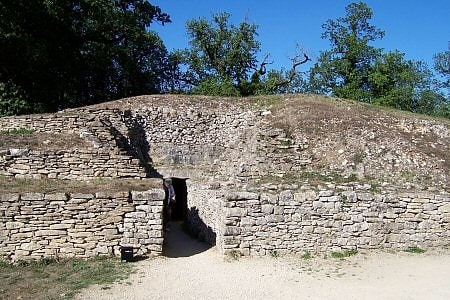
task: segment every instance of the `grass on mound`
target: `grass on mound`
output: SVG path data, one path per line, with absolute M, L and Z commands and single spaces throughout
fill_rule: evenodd
M 105 285 L 104 289 L 108 289 L 107 285 L 127 278 L 133 271 L 133 267 L 128 263 L 122 263 L 119 258 L 109 257 L 97 257 L 89 260 L 75 259 L 71 259 L 57 260 L 53 258 L 44 258 L 38 261 L 21 261 L 14 265 L 0 259 L 0 299 L 71 299 L 78 292 L 82 289 L 94 284 L 98 284 Z
M 45 193 L 64 192 L 77 193 L 92 193 L 100 191 L 105 192 L 119 192 L 132 190 L 141 191 L 153 188 L 158 188 L 162 187 L 162 180 L 154 178 L 142 179 L 118 179 L 94 178 L 88 181 L 68 180 L 46 179 L 18 179 L 0 175 L 0 193 L 22 193 L 26 192 Z

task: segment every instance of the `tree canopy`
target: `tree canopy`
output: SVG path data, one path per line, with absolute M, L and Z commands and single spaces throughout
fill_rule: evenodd
M 169 16 L 145 0 L 14 0 L 0 0 L 0 88 L 1 96 L 0 113 L 16 113 L 40 110 L 50 111 L 71 106 L 91 104 L 118 98 L 145 93 L 158 93 L 161 89 L 161 83 L 164 79 L 160 68 L 165 65 L 167 51 L 161 39 L 148 28 L 152 22 L 170 23 Z M 17 101 L 17 94 L 26 102 Z M 7 112 L 5 106 L 10 107 Z
M 257 39 L 257 26 L 245 20 L 236 26 L 230 22 L 230 15 L 226 13 L 214 14 L 211 21 L 204 18 L 187 21 L 187 32 L 190 39 L 190 48 L 178 52 L 177 57 L 186 70 L 179 79 L 187 84 L 187 90 L 199 94 L 230 96 L 245 96 L 263 93 L 270 94 L 290 90 L 290 83 L 293 82 L 297 73 L 295 67 L 309 60 L 307 56 L 305 61 L 299 61 L 297 56 L 293 61 L 292 69 L 286 73 L 276 70 L 266 70 L 267 65 L 272 64 L 267 60 L 270 55 L 266 55 L 262 61 L 257 58 L 260 51 L 260 43 Z
M 368 44 L 383 37 L 385 32 L 370 24 L 370 21 L 373 15 L 372 10 L 363 2 L 349 4 L 346 8 L 346 16 L 338 18 L 335 20 L 329 20 L 321 27 L 325 30 L 321 37 L 330 41 L 331 49 L 323 52 L 310 72 L 310 82 L 311 90 L 320 93 L 330 93 L 339 97 L 359 100 L 368 102 L 371 94 L 368 90 L 368 81 L 370 70 L 372 65 L 382 51 Z
M 323 26 L 324 31 L 322 38 L 330 40 L 331 50 L 323 51 L 309 73 L 309 91 L 315 93 L 321 93 L 349 99 L 392 107 L 399 109 L 425 113 L 433 113 L 445 106 L 446 100 L 436 87 L 431 70 L 422 62 L 418 62 L 405 59 L 405 54 L 398 51 L 386 52 L 369 44 L 384 37 L 384 32 L 370 23 L 374 13 L 365 2 L 350 3 L 346 8 L 346 16 L 327 21 Z M 437 56 L 436 60 L 440 62 L 437 68 L 442 69 L 441 56 Z
M 417 112 L 450 116 L 450 51 L 438 52 L 434 58 L 436 72 L 441 76 L 440 81 L 424 62 L 406 59 L 405 53 L 377 48 L 372 43 L 383 38 L 386 33 L 372 24 L 373 11 L 365 2 L 350 3 L 346 8 L 344 16 L 324 22 L 322 38 L 330 41 L 330 48 L 322 52 L 308 72 L 301 72 L 299 68 L 312 59 L 301 49 L 291 59 L 292 65 L 285 69 L 271 69 L 270 53 L 261 56 L 261 44 L 258 40 L 258 26 L 245 20 L 237 24 L 232 24 L 230 13 L 214 14 L 211 19 L 201 18 L 191 20 L 186 23 L 187 34 L 190 39 L 189 47 L 169 53 L 160 37 L 149 29 L 155 21 L 162 24 L 171 22 L 171 18 L 158 7 L 145 0 L 0 0 L 0 116 L 43 111 L 55 111 L 62 108 L 92 104 L 135 95 L 172 92 L 227 96 L 247 96 L 251 95 L 308 92 L 324 94 Z

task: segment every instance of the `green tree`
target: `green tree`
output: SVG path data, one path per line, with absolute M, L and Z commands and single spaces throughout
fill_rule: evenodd
M 193 90 L 206 94 L 210 88 L 212 94 L 222 91 L 227 93 L 235 94 L 236 91 L 232 91 L 230 84 L 241 94 L 245 94 L 244 89 L 245 82 L 247 82 L 252 72 L 257 69 L 258 60 L 257 55 L 260 49 L 260 43 L 256 40 L 257 32 L 257 26 L 244 21 L 237 26 L 230 23 L 230 15 L 226 13 L 214 14 L 211 22 L 203 18 L 195 20 L 191 20 L 187 22 L 187 32 L 191 39 L 190 44 L 191 48 L 184 51 L 184 61 L 188 67 L 184 80 L 197 88 Z M 224 88 L 220 87 L 222 83 L 226 86 Z
M 308 87 L 309 92 L 328 94 L 336 96 L 415 112 L 433 114 L 438 109 L 446 107 L 446 100 L 436 87 L 433 74 L 425 63 L 419 61 L 405 60 L 405 54 L 397 51 L 385 53 L 380 49 L 373 47 L 368 43 L 384 37 L 384 32 L 369 23 L 373 15 L 372 10 L 363 2 L 349 4 L 346 8 L 346 17 L 329 20 L 323 25 L 324 31 L 322 38 L 329 39 L 331 46 L 330 50 L 322 52 L 317 62 L 310 71 Z M 446 69 L 439 55 L 439 70 Z
M 434 68 L 438 73 L 441 77 L 440 88 L 445 91 L 446 97 L 442 102 L 436 109 L 436 114 L 445 117 L 450 118 L 450 50 L 444 52 L 438 53 L 434 56 Z
M 160 68 L 166 64 L 167 52 L 160 38 L 148 28 L 152 22 L 170 23 L 170 18 L 157 7 L 144 0 L 14 0 L 0 0 L 0 82 L 12 84 L 23 92 L 25 101 L 32 107 L 40 106 L 49 111 L 71 106 L 91 104 L 127 96 L 160 91 L 164 76 Z M 6 98 L 0 98 L 1 102 L 10 101 Z
M 383 54 L 376 61 L 369 75 L 369 83 L 372 101 L 372 103 L 404 110 L 426 112 L 430 112 L 434 109 L 430 92 L 426 94 L 422 92 L 432 90 L 432 73 L 424 63 L 404 59 L 404 54 L 400 52 L 396 51 Z
M 442 76 L 442 85 L 441 83 L 442 88 L 446 89 L 447 91 L 447 96 L 450 97 L 450 50 L 444 52 L 438 53 L 434 56 L 434 67 L 437 72 Z
M 297 67 L 310 60 L 306 54 L 296 56 L 292 60 L 293 66 L 289 71 L 265 70 L 272 62 L 267 61 L 270 55 L 266 55 L 262 61 L 258 61 L 257 55 L 260 51 L 260 43 L 257 39 L 257 25 L 248 23 L 247 19 L 236 26 L 230 22 L 230 15 L 226 13 L 214 14 L 211 21 L 203 18 L 187 21 L 187 30 L 190 37 L 190 48 L 176 53 L 180 64 L 184 64 L 185 72 L 173 72 L 179 75 L 177 80 L 184 83 L 186 89 L 198 94 L 229 96 L 245 96 L 259 94 L 266 94 L 281 93 L 295 90 L 295 84 L 300 84 Z M 184 86 L 181 84 L 173 84 L 173 86 Z
M 346 8 L 346 16 L 333 20 L 329 20 L 321 27 L 325 30 L 321 37 L 329 40 L 331 45 L 331 49 L 322 53 L 319 57 L 317 62 L 310 71 L 309 86 L 310 92 L 329 94 L 344 98 L 353 99 L 368 102 L 370 101 L 370 93 L 368 81 L 372 65 L 381 53 L 381 50 L 369 45 L 369 43 L 383 37 L 384 32 L 369 23 L 373 15 L 372 10 L 363 2 L 349 4 Z
M 27 101 L 26 102 L 27 97 L 23 91 L 13 83 L 10 81 L 6 82 L 0 82 L 0 116 L 23 114 L 35 111 L 38 109 L 33 109 Z

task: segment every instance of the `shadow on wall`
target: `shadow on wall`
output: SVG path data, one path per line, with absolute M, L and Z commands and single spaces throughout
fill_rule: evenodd
M 127 130 L 128 137 L 123 135 L 119 130 L 117 130 L 109 120 L 102 120 L 102 123 L 107 127 L 111 134 L 113 136 L 117 146 L 122 150 L 126 151 L 129 156 L 139 160 L 140 164 L 145 170 L 147 177 L 158 178 L 164 177 L 153 168 L 153 163 L 149 155 L 150 151 L 150 145 L 147 140 L 146 136 L 146 132 L 141 119 L 138 115 L 133 116 L 130 110 L 125 110 L 123 116 L 123 120 Z
M 211 227 L 205 224 L 202 219 L 199 215 L 199 211 L 195 206 L 188 209 L 187 216 L 186 224 L 190 234 L 199 240 L 207 243 L 212 246 L 216 245 L 216 234 Z

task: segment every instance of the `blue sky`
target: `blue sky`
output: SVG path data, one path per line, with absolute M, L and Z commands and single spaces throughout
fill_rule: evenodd
M 320 38 L 323 31 L 321 27 L 326 20 L 345 16 L 345 8 L 348 4 L 356 1 L 319 0 L 307 1 L 276 1 L 238 0 L 218 1 L 196 0 L 187 1 L 173 0 L 159 0 L 150 2 L 158 6 L 170 15 L 173 22 L 163 26 L 154 23 L 150 29 L 157 31 L 169 50 L 187 48 L 189 39 L 186 34 L 185 24 L 187 20 L 203 17 L 210 19 L 213 13 L 222 12 L 229 12 L 232 16 L 232 22 L 237 24 L 247 18 L 249 22 L 258 25 L 258 40 L 262 43 L 260 58 L 266 53 L 271 53 L 271 58 L 275 63 L 271 66 L 277 69 L 284 67 L 289 68 L 290 63 L 289 58 L 293 56 L 298 43 L 312 57 L 314 62 L 322 51 L 329 49 L 329 42 Z M 450 45 L 450 0 L 409 1 L 403 0 L 366 0 L 367 5 L 372 8 L 374 16 L 371 23 L 386 32 L 385 37 L 374 45 L 389 51 L 398 50 L 406 54 L 406 59 L 423 60 L 432 67 L 433 55 L 438 52 L 446 51 Z

